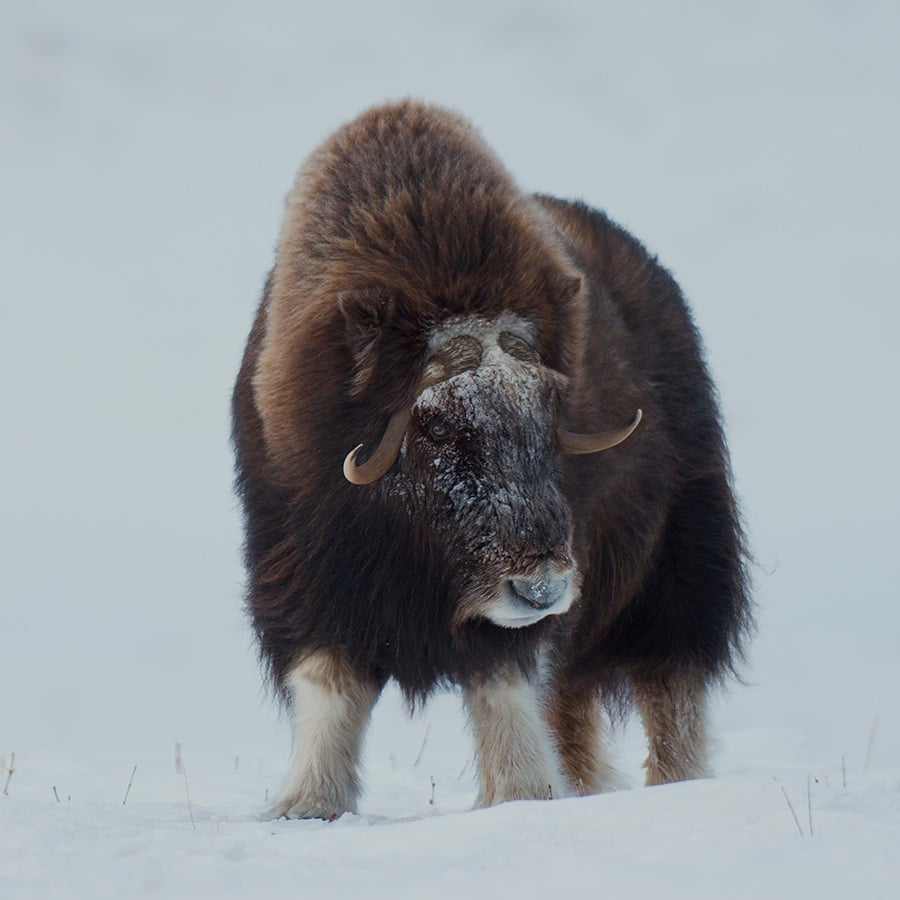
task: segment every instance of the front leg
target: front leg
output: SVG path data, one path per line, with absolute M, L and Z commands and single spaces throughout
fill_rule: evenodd
M 464 686 L 463 695 L 474 733 L 479 764 L 480 787 L 478 805 L 487 806 L 518 799 L 544 799 L 563 796 L 564 782 L 548 730 L 541 714 L 541 703 L 537 686 L 520 670 L 511 668 L 485 679 Z
M 364 734 L 382 685 L 361 679 L 336 652 L 319 651 L 302 659 L 287 675 L 294 731 L 294 756 L 288 776 L 277 801 L 270 811 L 272 817 L 333 819 L 345 812 L 355 812 L 360 791 L 359 767 Z

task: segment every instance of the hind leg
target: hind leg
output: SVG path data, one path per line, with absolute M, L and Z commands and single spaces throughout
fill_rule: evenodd
M 703 677 L 693 672 L 680 672 L 659 676 L 633 678 L 635 699 L 648 738 L 648 756 L 645 762 L 647 786 L 704 777 L 708 772 L 707 699 L 707 688 Z
M 622 786 L 622 778 L 606 759 L 604 740 L 605 723 L 601 711 L 598 690 L 589 688 L 575 689 L 556 686 L 547 707 L 547 718 L 558 749 L 564 773 L 572 790 L 580 794 L 592 794 L 616 789 Z

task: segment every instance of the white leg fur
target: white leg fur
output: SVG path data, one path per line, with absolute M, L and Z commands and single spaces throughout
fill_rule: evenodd
M 272 817 L 333 819 L 345 812 L 355 812 L 360 789 L 359 768 L 363 739 L 373 707 L 380 692 L 378 687 L 359 680 L 342 660 L 327 652 L 319 652 L 303 660 L 292 670 L 287 679 L 291 694 L 295 744 L 292 764 L 278 800 L 269 812 Z
M 479 806 L 487 806 L 516 799 L 544 799 L 563 796 L 565 784 L 547 726 L 542 718 L 540 697 L 537 688 L 518 670 L 504 672 L 486 681 L 464 687 L 463 695 L 475 737 L 480 776 Z

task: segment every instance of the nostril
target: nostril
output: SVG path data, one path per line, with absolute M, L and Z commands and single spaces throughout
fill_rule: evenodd
M 565 593 L 568 586 L 568 577 L 560 576 L 553 576 L 543 579 L 510 579 L 510 586 L 515 596 L 533 609 L 538 610 L 548 609 L 558 603 Z

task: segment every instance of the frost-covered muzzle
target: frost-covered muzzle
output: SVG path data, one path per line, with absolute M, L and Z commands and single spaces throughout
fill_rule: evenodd
M 479 617 L 513 629 L 568 611 L 578 592 L 580 579 L 571 555 L 572 516 L 560 486 L 558 422 L 560 389 L 565 381 L 559 374 L 536 363 L 512 356 L 480 334 L 485 349 L 479 365 L 424 388 L 413 406 L 401 450 L 398 478 L 411 501 L 413 515 L 420 516 L 445 545 L 462 593 L 455 617 L 457 624 Z

